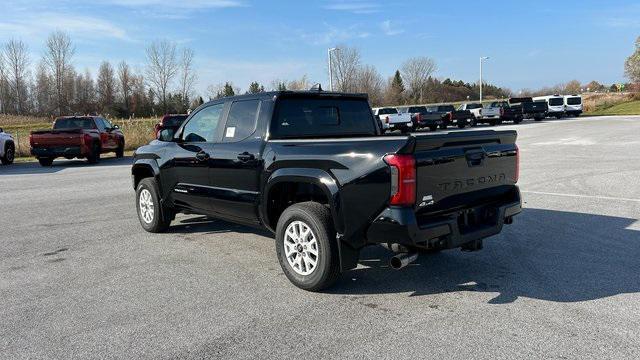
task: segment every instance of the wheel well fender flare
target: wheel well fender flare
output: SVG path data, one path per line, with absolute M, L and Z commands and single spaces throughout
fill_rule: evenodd
M 283 182 L 306 183 L 316 185 L 323 192 L 327 199 L 336 231 L 342 233 L 344 228 L 340 211 L 340 204 L 339 187 L 337 181 L 327 172 L 321 169 L 307 168 L 282 168 L 273 172 L 267 180 L 265 184 L 260 206 L 260 215 L 264 224 L 268 227 L 270 223 L 269 212 L 267 207 L 271 190 L 276 185 Z M 275 231 L 275 229 L 270 230 Z
M 141 179 L 150 176 L 141 176 L 141 174 L 150 175 L 155 178 L 157 182 L 160 189 L 162 189 L 160 175 L 160 170 L 158 165 L 156 161 L 152 159 L 140 159 L 135 161 L 132 167 L 131 173 L 134 190 L 135 190 L 138 184 Z

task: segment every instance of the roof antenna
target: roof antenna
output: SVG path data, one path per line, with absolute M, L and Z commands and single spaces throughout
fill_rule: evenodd
M 321 87 L 321 84 L 319 83 L 317 83 L 313 85 L 310 89 L 310 91 L 319 91 L 317 92 L 323 91 Z

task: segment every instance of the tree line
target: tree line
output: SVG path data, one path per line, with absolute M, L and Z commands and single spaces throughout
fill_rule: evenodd
M 175 44 L 168 41 L 158 41 L 149 45 L 145 53 L 147 63 L 143 71 L 136 71 L 124 61 L 114 65 L 107 61 L 101 62 L 95 79 L 88 69 L 80 72 L 73 67 L 75 48 L 68 34 L 56 30 L 47 39 L 42 57 L 33 68 L 27 45 L 21 40 L 11 39 L 0 48 L 0 113 L 22 115 L 50 116 L 54 115 L 99 113 L 122 118 L 133 116 L 143 117 L 174 112 L 184 113 L 189 108 L 202 103 L 202 99 L 194 96 L 194 86 L 197 78 L 193 65 L 194 51 L 188 48 L 178 49 Z
M 46 41 L 42 57 L 34 64 L 30 58 L 28 46 L 22 41 L 14 39 L 0 45 L 0 113 L 43 116 L 98 113 L 123 118 L 134 116 L 144 117 L 170 113 L 183 113 L 203 103 L 204 99 L 196 94 L 194 89 L 197 79 L 194 63 L 194 51 L 189 48 L 178 48 L 175 43 L 166 40 L 153 42 L 145 50 L 146 63 L 143 69 L 135 69 L 124 61 L 114 64 L 103 60 L 95 77 L 88 70 L 78 71 L 73 66 L 75 47 L 68 34 L 57 31 L 50 34 Z M 383 77 L 374 66 L 364 63 L 358 48 L 339 46 L 331 54 L 332 81 L 335 91 L 368 93 L 372 106 L 435 103 L 477 100 L 479 95 L 478 83 L 470 83 L 459 80 L 435 78 L 437 63 L 429 57 L 414 57 L 407 59 L 391 76 Z M 621 91 L 621 84 L 604 85 L 595 81 L 585 84 L 573 80 L 567 83 L 535 90 L 524 89 L 513 95 L 528 96 L 589 91 Z M 306 76 L 292 80 L 275 79 L 266 86 L 256 81 L 249 84 L 245 93 L 254 93 L 270 90 L 305 90 L 311 88 L 313 82 Z M 625 75 L 634 83 L 640 83 L 640 38 L 637 39 L 635 52 L 625 61 Z M 240 94 L 241 88 L 228 81 L 207 87 L 206 97 L 212 99 Z M 510 97 L 512 90 L 484 82 L 483 93 L 486 99 Z

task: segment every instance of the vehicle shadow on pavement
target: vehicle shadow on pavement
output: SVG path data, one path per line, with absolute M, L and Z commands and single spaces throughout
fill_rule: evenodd
M 0 166 L 0 176 L 5 175 L 18 175 L 41 174 L 48 174 L 55 173 L 70 168 L 98 167 L 131 165 L 133 161 L 131 156 L 126 156 L 122 158 L 110 157 L 102 158 L 98 164 L 88 164 L 86 160 L 82 159 L 74 159 L 70 160 L 64 159 L 58 159 L 53 162 L 52 166 L 46 167 L 41 166 L 37 161 L 35 162 L 15 163 L 8 166 Z
M 492 304 L 510 303 L 521 297 L 558 302 L 573 302 L 593 300 L 621 294 L 640 292 L 640 227 L 637 219 L 538 209 L 526 209 L 515 220 L 513 225 L 505 227 L 501 235 L 485 240 L 484 251 L 468 253 L 457 250 L 451 250 L 429 255 L 421 255 L 416 262 L 399 271 L 392 270 L 387 262 L 392 254 L 380 246 L 370 247 L 362 251 L 360 262 L 363 266 L 344 274 L 343 280 L 328 292 L 338 294 L 373 294 L 411 292 L 411 296 L 428 295 L 462 291 L 487 292 L 496 295 L 488 302 Z

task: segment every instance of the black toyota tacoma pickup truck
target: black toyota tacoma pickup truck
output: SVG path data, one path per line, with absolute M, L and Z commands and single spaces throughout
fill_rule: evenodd
M 391 267 L 400 268 L 416 258 L 417 252 L 455 248 L 480 250 L 483 239 L 496 234 L 521 211 L 520 193 L 516 184 L 518 177 L 518 151 L 515 131 L 475 131 L 437 134 L 382 136 L 370 109 L 366 94 L 350 94 L 315 91 L 282 91 L 238 96 L 210 101 L 194 110 L 170 142 L 154 141 L 136 150 L 132 170 L 133 187 L 136 191 L 136 207 L 142 228 L 150 232 L 164 232 L 177 213 L 200 214 L 229 221 L 267 229 L 275 234 L 277 258 L 288 279 L 299 288 L 315 291 L 328 287 L 344 272 L 357 266 L 360 250 L 369 244 L 385 244 L 399 253 L 391 259 Z

